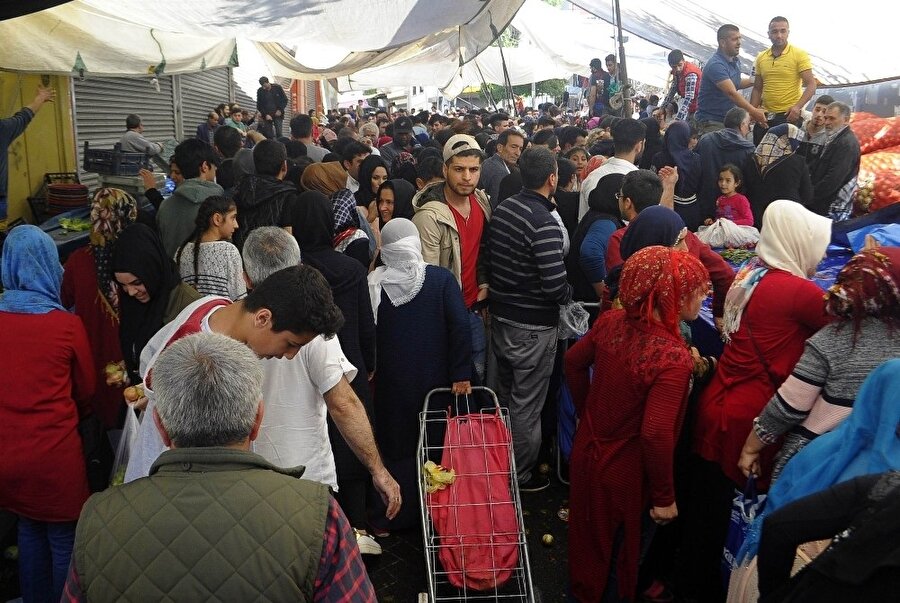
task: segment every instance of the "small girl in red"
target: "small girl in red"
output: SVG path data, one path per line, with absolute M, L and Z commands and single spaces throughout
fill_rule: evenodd
M 739 168 L 732 164 L 726 164 L 719 170 L 718 184 L 722 194 L 716 201 L 716 217 L 728 219 L 740 226 L 753 226 L 754 222 L 750 204 L 746 196 L 737 192 L 742 183 L 742 174 Z

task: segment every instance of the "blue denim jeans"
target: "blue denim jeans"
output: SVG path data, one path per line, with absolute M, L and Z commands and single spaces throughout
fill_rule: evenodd
M 477 374 L 479 382 L 483 383 L 485 375 L 486 351 L 486 337 L 484 323 L 481 315 L 469 310 L 469 317 L 471 333 L 473 361 Z
M 24 603 L 55 603 L 60 600 L 69 568 L 75 538 L 76 522 L 42 522 L 18 516 L 18 538 L 20 585 Z

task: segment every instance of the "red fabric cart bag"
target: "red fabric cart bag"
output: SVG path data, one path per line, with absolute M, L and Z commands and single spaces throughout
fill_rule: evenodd
M 457 477 L 453 484 L 428 496 L 427 503 L 435 530 L 440 537 L 439 558 L 452 586 L 482 591 L 499 587 L 510 578 L 518 561 L 519 534 L 516 508 L 510 492 L 510 433 L 497 414 L 469 414 L 448 419 L 441 465 L 455 470 Z

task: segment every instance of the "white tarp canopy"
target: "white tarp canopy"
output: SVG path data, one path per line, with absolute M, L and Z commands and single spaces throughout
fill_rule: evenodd
M 687 55 L 704 62 L 717 50 L 716 31 L 721 25 L 730 23 L 740 27 L 743 40 L 741 55 L 745 69 L 749 72 L 756 55 L 770 45 L 767 34 L 769 20 L 776 16 L 784 16 L 790 21 L 791 31 L 789 41 L 811 54 L 814 75 L 824 85 L 860 84 L 900 77 L 900 70 L 896 58 L 896 30 L 889 4 L 872 0 L 857 0 L 848 5 L 834 4 L 816 6 L 800 3 L 787 3 L 782 0 L 754 0 L 748 3 L 684 0 L 620 0 L 623 30 L 668 49 L 680 49 Z M 608 0 L 568 0 L 573 4 L 608 22 L 613 23 L 612 1 Z M 630 47 L 626 43 L 626 56 Z
M 370 0 L 362 5 L 355 0 L 204 0 L 75 0 L 40 12 L 0 22 L 0 69 L 45 73 L 72 73 L 82 64 L 86 74 L 105 75 L 141 74 L 162 66 L 167 74 L 231 65 L 237 40 L 246 41 L 259 54 L 268 74 L 301 79 L 328 79 L 343 76 L 341 90 L 394 85 L 437 85 L 447 92 L 481 80 L 489 73 L 503 73 L 498 54 L 490 49 L 475 69 L 467 64 L 484 51 L 523 6 L 523 0 Z M 864 83 L 900 76 L 894 56 L 894 32 L 888 9 L 872 0 L 857 0 L 849 11 L 807 10 L 792 15 L 783 1 L 767 0 L 725 5 L 708 0 L 621 0 L 623 25 L 631 40 L 625 45 L 629 77 L 659 86 L 666 74 L 665 52 L 676 47 L 702 63 L 716 50 L 715 30 L 723 23 L 736 23 L 744 35 L 742 54 L 748 73 L 754 55 L 769 45 L 765 31 L 770 17 L 781 14 L 792 20 L 791 41 L 811 53 L 815 74 L 824 85 Z M 514 84 L 586 72 L 587 60 L 615 51 L 612 36 L 612 8 L 612 0 L 570 0 L 568 10 L 551 8 L 540 0 L 528 0 L 514 22 L 525 40 L 517 52 L 508 51 L 507 67 Z M 571 5 L 584 9 L 600 19 L 593 19 Z
M 107 3 L 107 9 L 76 1 L 24 16 L 0 22 L 0 70 L 54 74 L 135 75 L 151 73 L 159 69 L 167 75 L 233 65 L 236 58 L 234 39 L 176 33 L 151 28 L 123 20 L 113 2 Z
M 258 0 L 249 4 L 241 0 L 153 0 L 74 0 L 73 2 L 0 23 L 0 69 L 69 74 L 79 54 L 88 74 L 141 74 L 165 60 L 165 73 L 175 73 L 182 64 L 190 65 L 194 71 L 228 64 L 237 39 L 253 41 L 272 75 L 301 79 L 325 79 L 356 72 L 362 69 L 426 53 L 458 67 L 481 53 L 509 23 L 524 0 L 370 0 L 363 5 L 351 0 Z M 215 50 L 228 49 L 225 57 L 205 58 Z

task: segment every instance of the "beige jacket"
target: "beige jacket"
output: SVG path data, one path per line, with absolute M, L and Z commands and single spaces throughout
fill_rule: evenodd
M 415 213 L 412 219 L 420 234 L 423 259 L 427 263 L 444 267 L 451 271 L 461 286 L 461 253 L 459 235 L 454 218 L 444 196 L 444 182 L 436 182 L 418 192 L 413 198 L 412 203 Z M 491 216 L 491 208 L 488 197 L 484 191 L 476 189 L 474 194 L 485 216 L 485 227 L 482 237 L 487 236 L 488 226 Z M 479 286 L 488 284 L 486 258 L 480 253 L 476 273 Z

